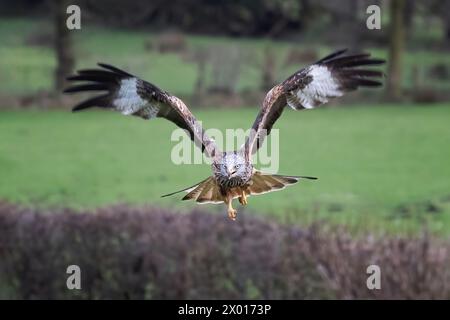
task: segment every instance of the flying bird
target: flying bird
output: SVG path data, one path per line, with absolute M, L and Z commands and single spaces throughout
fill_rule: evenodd
M 379 79 L 384 74 L 380 71 L 365 67 L 383 64 L 384 60 L 371 58 L 367 53 L 348 55 L 345 49 L 333 53 L 298 71 L 279 84 L 275 86 L 267 93 L 257 116 L 243 146 L 238 150 L 223 153 L 206 133 L 183 101 L 158 87 L 133 75 L 108 64 L 98 63 L 99 68 L 93 69 L 79 70 L 76 75 L 68 77 L 69 81 L 82 82 L 66 89 L 65 93 L 92 91 L 104 91 L 104 93 L 85 100 L 73 108 L 73 112 L 95 107 L 113 109 L 123 114 L 136 116 L 149 120 L 155 118 L 165 118 L 186 131 L 192 140 L 212 161 L 212 175 L 193 186 L 165 195 L 168 196 L 183 192 L 187 193 L 182 200 L 193 200 L 199 203 L 226 203 L 229 219 L 236 220 L 237 212 L 232 205 L 232 200 L 237 198 L 242 205 L 247 205 L 247 197 L 282 189 L 297 182 L 301 179 L 317 179 L 314 177 L 267 174 L 253 168 L 251 157 L 260 147 L 276 121 L 280 117 L 286 106 L 296 110 L 312 109 L 327 102 L 332 98 L 339 97 L 360 87 L 377 87 L 382 85 Z

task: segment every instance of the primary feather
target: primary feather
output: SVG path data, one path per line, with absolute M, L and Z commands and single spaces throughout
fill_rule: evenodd
M 298 71 L 270 90 L 264 99 L 262 107 L 256 118 L 244 147 L 247 159 L 258 150 L 264 141 L 265 136 L 269 135 L 273 125 L 281 115 L 286 105 L 290 106 L 293 110 L 311 109 L 326 103 L 332 98 L 339 97 L 360 87 L 376 87 L 382 84 L 378 79 L 384 75 L 380 70 L 365 69 L 365 67 L 383 64 L 384 60 L 370 58 L 370 54 L 344 55 L 347 50 L 343 49 L 335 52 L 321 59 L 315 63 Z
M 192 141 L 212 158 L 216 153 L 216 146 L 213 140 L 206 135 L 200 124 L 192 114 L 186 105 L 178 98 L 162 90 L 156 86 L 116 67 L 102 63 L 97 64 L 104 69 L 91 69 L 79 70 L 77 75 L 66 78 L 70 81 L 77 82 L 82 82 L 65 89 L 64 93 L 72 93 L 96 91 L 103 91 L 100 95 L 95 96 L 81 102 L 73 108 L 74 112 L 94 107 L 108 108 L 119 112 L 125 115 L 134 115 L 148 120 L 159 117 L 167 119 L 186 131 L 189 135 Z

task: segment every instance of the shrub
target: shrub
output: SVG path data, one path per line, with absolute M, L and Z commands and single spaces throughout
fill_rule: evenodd
M 148 51 L 152 51 L 156 50 L 160 53 L 177 53 L 179 54 L 186 53 L 187 49 L 187 42 L 184 34 L 179 32 L 175 30 L 170 30 L 165 32 L 164 32 L 159 35 L 155 38 L 147 39 L 144 43 L 144 48 Z
M 93 212 L 78 212 L 66 209 L 44 211 L 25 208 L 5 203 L 0 204 L 0 297 L 27 299 L 107 299 L 261 299 L 374 298 L 450 298 L 449 243 L 425 235 L 415 238 L 353 238 L 343 230 L 328 232 L 315 225 L 305 229 L 281 225 L 243 214 L 235 224 L 222 215 L 211 214 L 195 210 L 189 213 L 180 213 L 150 207 L 138 208 L 121 205 L 100 209 Z M 382 290 L 369 291 L 366 286 L 366 266 L 374 263 L 382 269 Z M 67 290 L 66 285 L 66 267 L 73 264 L 79 265 L 82 273 L 82 290 Z

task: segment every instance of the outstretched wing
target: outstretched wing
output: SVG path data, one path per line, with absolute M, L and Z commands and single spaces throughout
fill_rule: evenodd
M 240 197 L 243 191 L 245 192 L 247 196 L 262 194 L 283 189 L 287 186 L 297 183 L 301 179 L 310 179 L 315 180 L 318 178 L 307 176 L 292 176 L 268 174 L 263 173 L 259 171 L 255 171 L 252 176 L 247 186 L 230 188 L 226 190 L 225 194 L 222 194 L 220 187 L 214 177 L 210 177 L 190 187 L 161 196 L 164 197 L 171 196 L 178 193 L 184 192 L 188 193 L 181 200 L 193 200 L 201 204 L 206 203 L 210 203 L 215 204 L 225 202 L 227 197 L 230 196 L 234 199 Z
M 84 82 L 68 88 L 63 92 L 68 93 L 95 91 L 104 91 L 104 93 L 90 98 L 82 102 L 73 108 L 73 111 L 78 111 L 93 107 L 110 108 L 120 112 L 125 115 L 131 115 L 138 116 L 144 119 L 152 119 L 156 117 L 164 118 L 174 123 L 179 127 L 187 131 L 191 139 L 199 147 L 209 155 L 207 156 L 214 157 L 216 153 L 216 145 L 213 140 L 207 136 L 199 123 L 184 103 L 178 98 L 160 89 L 154 85 L 115 67 L 105 64 L 99 63 L 100 69 L 79 70 L 76 75 L 66 78 L 71 81 L 80 81 Z
M 264 140 L 265 136 L 269 135 L 273 125 L 281 115 L 286 105 L 289 105 L 293 110 L 311 109 L 320 105 L 328 102 L 330 98 L 339 97 L 347 92 L 355 90 L 360 87 L 374 87 L 381 86 L 381 83 L 375 79 L 383 76 L 382 71 L 358 68 L 362 67 L 382 64 L 386 61 L 379 59 L 371 59 L 369 54 L 344 55 L 346 49 L 333 53 L 311 65 L 298 71 L 283 82 L 277 85 L 268 92 L 265 98 L 261 109 L 254 123 L 244 146 L 246 156 L 249 157 L 258 150 Z

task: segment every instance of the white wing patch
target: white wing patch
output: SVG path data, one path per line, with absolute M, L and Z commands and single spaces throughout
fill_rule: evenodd
M 147 103 L 145 107 L 141 110 L 141 116 L 145 118 L 146 119 L 151 119 L 156 117 L 160 109 L 160 108 L 159 104 L 153 105 Z
M 339 82 L 334 77 L 331 71 L 326 66 L 316 65 L 312 65 L 307 72 L 307 76 L 312 76 L 312 81 L 303 88 L 292 92 L 287 97 L 287 102 L 290 107 L 297 110 L 300 104 L 305 109 L 311 109 L 321 104 L 328 102 L 328 98 L 343 96 L 343 92 L 340 88 Z
M 155 118 L 160 109 L 159 105 L 152 105 L 147 101 L 141 98 L 137 92 L 137 83 L 138 79 L 134 78 L 129 78 L 125 79 L 122 79 L 119 90 L 117 93 L 116 97 L 113 101 L 113 105 L 124 115 L 129 115 L 139 111 L 148 119 Z

